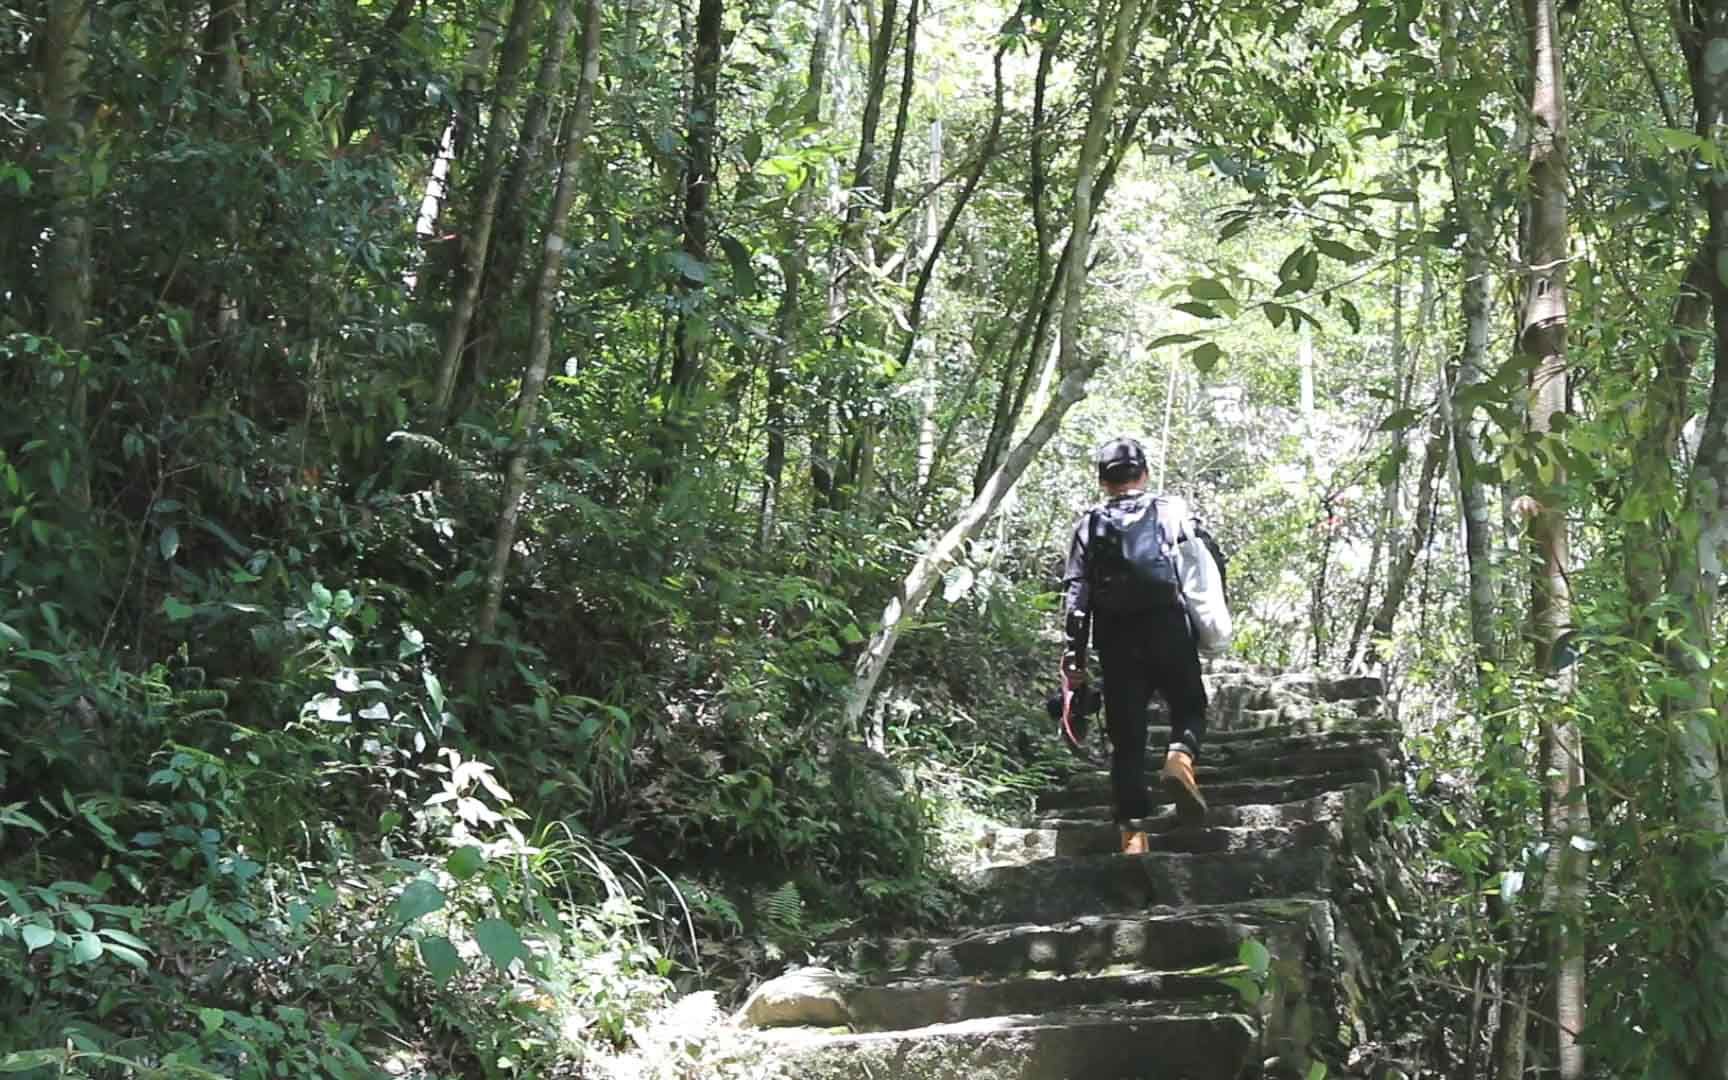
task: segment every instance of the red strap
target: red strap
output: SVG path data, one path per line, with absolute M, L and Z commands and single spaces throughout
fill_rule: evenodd
M 1072 745 L 1079 746 L 1083 743 L 1073 730 L 1072 719 L 1072 710 L 1074 694 L 1074 689 L 1067 672 L 1062 671 L 1062 706 L 1061 723 L 1064 736 Z

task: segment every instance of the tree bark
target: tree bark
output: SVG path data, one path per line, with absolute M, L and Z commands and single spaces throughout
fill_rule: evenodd
M 1031 135 L 1029 141 L 1029 171 L 1028 196 L 1034 223 L 1035 267 L 1030 292 L 1033 303 L 1028 304 L 1005 359 L 992 422 L 973 482 L 975 494 L 1000 464 L 1000 458 L 1010 440 L 1027 392 L 1042 359 L 1032 339 L 1037 319 L 1050 308 L 1041 298 L 1051 286 L 1051 248 L 1053 241 L 1047 203 L 1048 175 L 1044 149 L 1044 127 L 1046 122 L 1048 86 L 1057 48 L 1067 21 L 1059 18 L 1043 37 L 1034 85 Z M 1068 255 L 1065 249 L 1062 256 L 1064 266 Z
M 714 146 L 718 125 L 718 79 L 721 62 L 721 39 L 724 17 L 724 0 L 700 0 L 697 17 L 692 90 L 688 117 L 687 156 L 684 180 L 683 234 L 682 249 L 687 261 L 677 278 L 678 315 L 668 397 L 663 457 L 657 469 L 657 480 L 663 487 L 677 458 L 681 457 L 688 437 L 689 414 L 704 380 L 702 349 L 704 320 L 695 312 L 704 288 L 710 233 L 710 202 L 715 175 Z
M 1063 301 L 1058 361 L 1061 380 L 1056 394 L 1023 440 L 1013 447 L 1000 469 L 985 483 L 984 488 L 916 562 L 885 609 L 878 627 L 856 665 L 846 713 L 847 726 L 859 732 L 875 688 L 908 619 L 917 617 L 950 560 L 981 530 L 1037 452 L 1048 442 L 1073 404 L 1084 398 L 1086 382 L 1103 360 L 1102 354 L 1083 358 L 1079 345 L 1080 314 L 1087 277 L 1094 190 L 1098 168 L 1103 159 L 1118 89 L 1131 47 L 1142 0 L 1120 0 L 1091 99 L 1086 133 L 1077 164 L 1071 223 L 1074 257 Z
M 1680 545 L 1667 590 L 1679 598 L 1686 616 L 1682 637 L 1669 648 L 1670 663 L 1687 684 L 1677 742 L 1680 775 L 1685 786 L 1678 799 L 1681 820 L 1706 840 L 1699 845 L 1700 876 L 1716 891 L 1728 883 L 1728 852 L 1719 839 L 1728 833 L 1728 804 L 1724 797 L 1718 697 L 1715 690 L 1718 642 L 1714 627 L 1721 575 L 1728 566 L 1728 187 L 1715 178 L 1701 180 L 1701 200 L 1708 216 L 1702 278 L 1707 282 L 1713 326 L 1714 363 L 1707 411 L 1688 482 Z M 1692 90 L 1696 134 L 1720 144 L 1728 118 L 1728 1 L 1696 0 L 1671 7 Z M 1694 962 L 1697 970 L 1712 981 L 1699 987 L 1700 1002 L 1717 1002 L 1728 989 L 1728 914 L 1713 905 L 1705 943 L 1709 956 Z M 1711 1026 L 1711 1037 L 1699 1056 L 1705 1075 L 1720 1080 L 1728 1075 L 1728 1039 Z
M 1573 843 L 1588 836 L 1588 810 L 1583 790 L 1582 741 L 1577 722 L 1568 709 L 1577 670 L 1561 645 L 1570 628 L 1569 545 L 1564 469 L 1556 421 L 1567 408 L 1567 339 L 1569 239 L 1566 144 L 1566 104 L 1555 0 L 1522 0 L 1530 63 L 1529 136 L 1529 244 L 1519 345 L 1531 367 L 1528 413 L 1530 430 L 1540 437 L 1538 479 L 1524 507 L 1531 564 L 1531 619 L 1537 669 L 1552 680 L 1555 698 L 1541 725 L 1546 754 L 1547 872 L 1544 881 L 1543 906 L 1556 916 L 1550 930 L 1557 1067 L 1561 1080 L 1583 1080 L 1584 1050 L 1578 1035 L 1584 1023 L 1585 951 L 1581 921 L 1587 888 L 1588 854 Z
M 1471 393 L 1487 378 L 1487 354 L 1491 318 L 1490 239 L 1485 209 L 1477 196 L 1471 165 L 1476 127 L 1474 116 L 1454 121 L 1447 133 L 1447 165 L 1453 197 L 1453 212 L 1463 238 L 1460 272 L 1460 310 L 1464 330 L 1451 397 L 1453 449 L 1456 460 L 1464 531 L 1471 636 L 1477 664 L 1497 664 L 1501 658 L 1496 621 L 1498 587 L 1493 560 L 1493 539 L 1490 506 L 1480 466 L 1482 454 Z M 1447 0 L 1442 9 L 1444 41 L 1441 60 L 1441 78 L 1450 84 L 1458 78 L 1458 20 L 1455 0 Z
M 926 341 L 923 345 L 917 376 L 919 384 L 919 415 L 916 472 L 916 487 L 922 493 L 933 483 L 937 439 L 936 410 L 938 398 L 937 387 L 937 361 L 934 343 Z M 939 223 L 939 203 L 936 186 L 942 173 L 943 126 L 939 116 L 930 124 L 928 166 L 931 188 L 926 205 L 924 266 L 933 268 L 944 235 Z M 915 302 L 913 314 L 921 317 L 927 306 L 933 310 L 937 303 L 933 294 L 919 297 L 924 303 Z M 918 331 L 915 325 L 908 334 L 908 344 L 915 346 Z M 1000 54 L 998 54 L 996 86 L 1000 88 Z M 927 278 L 921 272 L 919 282 L 920 287 L 926 286 Z
M 556 0 L 535 81 L 525 112 L 516 154 L 509 167 L 498 204 L 498 216 L 482 279 L 478 306 L 467 344 L 472 360 L 464 403 L 477 393 L 487 376 L 504 320 L 504 312 L 516 295 L 515 287 L 529 230 L 528 192 L 539 187 L 547 167 L 549 125 L 563 79 L 563 69 L 575 19 L 575 0 Z
M 893 210 L 911 101 L 913 96 L 916 59 L 921 10 L 920 0 L 909 0 L 900 87 L 894 131 L 884 175 L 881 213 L 886 218 Z
M 482 610 L 477 624 L 476 645 L 495 632 L 507 571 L 527 487 L 529 459 L 536 440 L 539 400 L 549 375 L 552 324 L 559 277 L 567 248 L 565 232 L 590 129 L 598 82 L 600 34 L 603 0 L 587 0 L 582 32 L 580 82 L 564 140 L 561 165 L 540 249 L 540 258 L 531 307 L 530 350 L 517 403 L 513 427 L 516 438 L 507 467 L 502 511 L 495 533 Z M 481 654 L 477 649 L 469 649 L 470 664 L 476 664 Z
M 431 412 L 436 429 L 447 427 L 460 364 L 478 299 L 503 184 L 503 162 L 512 127 L 509 116 L 527 57 L 529 32 L 539 5 L 535 0 L 515 0 L 500 52 L 490 118 L 478 178 L 478 193 L 473 215 L 469 222 L 456 301 L 442 339 L 442 349 L 434 383 Z
M 807 180 L 794 199 L 786 241 L 778 257 L 782 272 L 782 296 L 776 312 L 776 340 L 770 354 L 765 406 L 766 447 L 763 488 L 758 527 L 759 549 L 765 552 L 772 548 L 780 502 L 787 453 L 788 397 L 792 387 L 790 366 L 802 333 L 801 295 L 808 268 L 803 229 L 811 214 L 815 184 Z M 828 59 L 836 0 L 822 0 L 812 41 L 803 113 L 807 126 L 820 126 L 827 79 Z
M 86 512 L 91 506 L 91 482 L 85 431 L 89 385 L 81 372 L 82 354 L 87 344 L 92 292 L 90 198 L 84 127 L 80 115 L 86 94 L 90 39 L 88 0 L 56 0 L 48 4 L 42 51 L 43 108 L 51 206 L 49 221 L 51 232 L 44 258 L 47 328 L 57 344 L 72 360 L 67 369 L 64 431 L 69 457 L 66 497 L 74 511 Z

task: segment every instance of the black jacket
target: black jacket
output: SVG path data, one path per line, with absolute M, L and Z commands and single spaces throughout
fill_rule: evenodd
M 1094 531 L 1093 516 L 1103 510 L 1133 511 L 1142 507 L 1150 496 L 1143 492 L 1130 492 L 1110 499 L 1083 514 L 1074 527 L 1063 577 L 1063 593 L 1067 650 L 1077 655 L 1084 655 L 1090 640 L 1093 610 L 1092 579 L 1090 560 Z M 1205 544 L 1217 563 L 1221 582 L 1228 596 L 1224 554 L 1212 536 L 1194 519 L 1185 522 L 1186 529 Z

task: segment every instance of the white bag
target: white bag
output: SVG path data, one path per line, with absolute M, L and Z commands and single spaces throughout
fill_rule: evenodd
M 1209 654 L 1228 649 L 1233 631 L 1232 618 L 1226 602 L 1222 577 L 1211 552 L 1190 526 L 1192 519 L 1183 500 L 1168 498 L 1169 512 L 1180 525 L 1170 533 L 1177 536 L 1176 557 L 1178 576 L 1192 631 L 1201 650 Z

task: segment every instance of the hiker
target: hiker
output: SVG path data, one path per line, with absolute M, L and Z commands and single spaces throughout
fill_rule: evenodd
M 1183 581 L 1195 579 L 1177 565 L 1178 553 L 1216 550 L 1190 519 L 1182 501 L 1147 493 L 1147 462 L 1143 446 L 1131 438 L 1115 438 L 1101 445 L 1094 460 L 1106 500 L 1086 513 L 1075 526 L 1064 576 L 1067 645 L 1060 664 L 1066 690 L 1075 691 L 1088 683 L 1088 644 L 1094 645 L 1101 665 L 1106 728 L 1112 747 L 1111 773 L 1114 813 L 1125 854 L 1145 854 L 1148 840 L 1140 824 L 1151 810 L 1144 774 L 1148 734 L 1148 707 L 1153 692 L 1163 695 L 1170 711 L 1171 737 L 1159 778 L 1183 824 L 1203 824 L 1207 808 L 1193 769 L 1206 723 L 1207 694 L 1202 679 L 1196 630 L 1190 623 L 1191 608 L 1222 606 L 1221 568 L 1211 566 L 1217 594 L 1192 605 L 1184 600 Z M 1215 627 L 1207 625 L 1207 636 L 1216 638 Z

